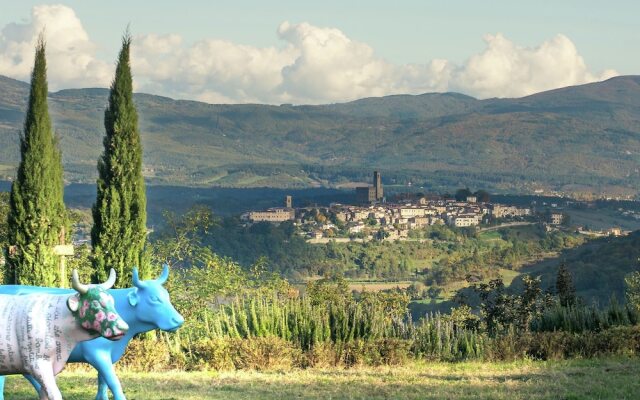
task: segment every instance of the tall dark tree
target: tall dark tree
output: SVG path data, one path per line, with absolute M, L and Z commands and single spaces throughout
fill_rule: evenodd
M 7 267 L 4 278 L 5 283 L 51 286 L 60 284 L 58 270 L 59 259 L 54 253 L 54 246 L 58 244 L 67 230 L 67 217 L 63 199 L 64 188 L 61 155 L 56 138 L 53 133 L 47 102 L 48 88 L 46 70 L 45 40 L 41 34 L 36 45 L 35 60 L 31 82 L 31 86 L 23 134 L 21 138 L 21 162 L 19 166 L 16 179 L 12 185 L 8 221 Z
M 8 215 L 10 210 L 9 201 L 9 193 L 5 192 L 0 192 L 0 248 L 3 252 L 0 256 L 0 282 L 4 282 L 5 280 L 4 276 L 6 271 L 7 265 L 5 261 L 4 252 L 9 244 L 8 239 Z
M 557 276 L 556 285 L 556 290 L 561 306 L 566 307 L 574 306 L 577 301 L 576 291 L 570 271 L 567 268 L 565 262 L 562 262 L 560 265 Z
M 490 202 L 490 195 L 487 191 L 483 190 L 478 190 L 472 195 L 476 196 L 478 202 L 486 203 Z
M 138 267 L 143 278 L 148 275 L 149 262 L 145 249 L 147 235 L 146 224 L 146 204 L 145 185 L 142 173 L 142 147 L 138 127 L 138 117 L 133 98 L 130 58 L 131 36 L 127 33 L 123 38 L 116 69 L 115 77 L 112 83 L 104 120 L 106 134 L 103 141 L 104 151 L 98 162 L 97 199 L 93 207 L 94 223 L 91 234 L 93 249 L 93 259 L 96 281 L 103 281 L 107 278 L 109 269 L 114 267 L 119 277 L 117 286 L 123 287 L 130 284 L 132 267 Z
M 458 189 L 455 194 L 455 199 L 458 201 L 466 201 L 468 197 L 473 195 L 469 188 L 461 188 L 463 189 Z

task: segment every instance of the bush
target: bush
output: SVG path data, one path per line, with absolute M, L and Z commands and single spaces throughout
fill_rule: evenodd
M 173 357 L 172 352 L 166 342 L 158 339 L 138 338 L 130 341 L 124 355 L 117 364 L 125 368 L 136 371 L 162 371 L 184 367 L 183 363 L 179 361 L 182 357 Z
M 334 344 L 329 342 L 316 343 L 310 350 L 304 352 L 300 361 L 300 368 L 327 368 L 336 366 L 337 362 L 336 350 Z
M 302 357 L 301 351 L 286 340 L 271 336 L 273 337 L 254 337 L 246 339 L 236 339 L 230 340 L 231 349 L 231 358 L 236 369 L 254 369 L 259 371 L 268 370 L 288 370 L 295 366 L 301 365 Z
M 190 362 L 187 369 L 196 370 L 233 370 L 235 367 L 232 357 L 232 349 L 230 340 L 218 339 L 206 339 L 199 340 L 190 346 L 190 351 L 189 358 Z
M 410 358 L 410 354 L 411 341 L 391 338 L 385 338 L 370 343 L 367 361 L 367 364 L 375 366 L 380 365 L 387 365 L 392 366 L 404 364 Z

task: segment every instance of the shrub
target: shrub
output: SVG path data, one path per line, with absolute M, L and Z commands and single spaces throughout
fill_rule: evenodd
M 231 347 L 231 358 L 236 369 L 254 369 L 259 371 L 268 370 L 288 370 L 295 366 L 301 365 L 302 356 L 301 351 L 286 340 L 271 336 L 273 337 L 256 337 L 245 339 L 235 339 L 230 341 Z
M 127 347 L 125 354 L 118 363 L 122 367 L 136 371 L 161 371 L 183 367 L 182 363 L 176 363 L 167 343 L 161 340 L 144 338 L 140 338 L 131 340 Z
M 310 350 L 304 352 L 300 361 L 300 367 L 305 368 L 327 368 L 336 366 L 337 362 L 336 350 L 334 344 L 329 342 L 316 343 Z
M 232 343 L 228 340 L 213 338 L 215 339 L 207 339 L 199 340 L 190 346 L 189 362 L 188 369 L 199 370 L 233 370 L 235 367 L 232 357 Z
M 391 366 L 404 364 L 410 357 L 410 353 L 411 341 L 391 338 L 385 338 L 370 342 L 367 360 L 367 365 L 389 365 Z

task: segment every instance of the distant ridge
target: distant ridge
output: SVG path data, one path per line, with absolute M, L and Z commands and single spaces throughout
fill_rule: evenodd
M 531 192 L 537 189 L 615 195 L 634 195 L 640 186 L 640 76 L 620 76 L 606 81 L 552 90 L 521 98 L 479 100 L 458 93 L 437 93 L 366 98 L 346 103 L 314 106 L 270 105 L 215 105 L 144 94 L 136 95 L 145 152 L 145 173 L 151 183 L 195 186 L 274 187 L 298 187 L 327 186 L 368 179 L 371 169 L 381 169 L 385 183 L 426 185 L 425 190 L 466 186 L 501 191 Z M 107 89 L 69 89 L 50 94 L 51 112 L 56 130 L 61 138 L 67 179 L 76 182 L 93 182 L 95 175 L 95 163 L 102 149 L 103 115 L 107 97 Z M 28 90 L 27 83 L 0 76 L 0 178 L 11 176 L 19 157 L 18 145 Z

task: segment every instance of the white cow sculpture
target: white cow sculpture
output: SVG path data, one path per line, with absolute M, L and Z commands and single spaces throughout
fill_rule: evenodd
M 11 295 L 0 295 L 0 375 L 19 374 L 31 374 L 43 387 L 40 396 L 41 400 L 62 400 L 62 396 L 56 384 L 55 376 L 63 370 L 71 352 L 77 343 L 101 336 L 113 340 L 118 340 L 127 332 L 128 326 L 116 312 L 113 297 L 105 291 L 112 287 L 116 278 L 115 272 L 112 268 L 108 281 L 99 285 L 84 285 L 79 282 L 77 272 L 73 271 L 72 287 L 78 292 L 73 295 L 58 295 L 38 294 L 17 296 Z

